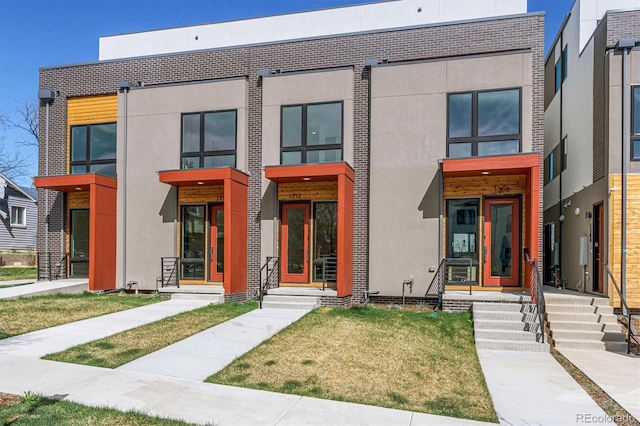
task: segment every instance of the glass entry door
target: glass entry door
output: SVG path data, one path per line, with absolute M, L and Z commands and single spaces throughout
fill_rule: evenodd
M 281 281 L 287 283 L 309 283 L 309 215 L 310 207 L 308 203 L 282 204 L 281 247 Z
M 210 205 L 210 281 L 223 281 L 224 263 L 224 205 Z
M 89 209 L 74 209 L 70 211 L 70 277 L 88 277 L 89 273 Z
M 484 204 L 484 240 L 483 244 L 484 286 L 519 286 L 520 280 L 520 198 L 486 198 Z

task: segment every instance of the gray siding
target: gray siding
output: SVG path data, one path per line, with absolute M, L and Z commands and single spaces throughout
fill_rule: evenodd
M 37 204 L 10 188 L 7 188 L 8 208 L 10 213 L 12 206 L 26 207 L 26 228 L 20 227 L 11 227 L 10 217 L 1 220 L 0 231 L 0 249 L 14 249 L 19 250 L 34 249 L 37 224 Z

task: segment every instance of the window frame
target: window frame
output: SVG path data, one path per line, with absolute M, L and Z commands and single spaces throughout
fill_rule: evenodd
M 450 146 L 455 144 L 466 143 L 471 143 L 471 157 L 478 157 L 478 144 L 485 142 L 496 142 L 514 140 L 518 139 L 518 153 L 522 153 L 522 87 L 506 87 L 508 88 L 488 89 L 472 91 L 451 92 L 447 93 L 446 115 L 447 113 L 446 126 L 447 143 L 446 150 L 446 158 L 469 158 L 467 157 L 450 157 Z M 488 93 L 506 91 L 518 90 L 518 102 L 519 126 L 517 134 L 482 136 L 478 136 L 478 95 L 484 93 Z M 451 95 L 460 95 L 463 94 L 472 94 L 471 123 L 471 136 L 459 137 L 450 138 L 450 101 Z
M 184 169 L 183 164 L 184 158 L 199 158 L 199 169 L 204 168 L 205 157 L 232 155 L 234 156 L 234 166 L 218 166 L 221 167 L 231 167 L 236 168 L 238 159 L 237 153 L 238 149 L 238 109 L 226 109 L 224 110 L 214 110 L 204 111 L 186 112 L 182 113 L 180 117 L 181 121 L 180 126 L 180 169 Z M 205 123 L 204 116 L 207 114 L 226 113 L 232 111 L 235 115 L 234 149 L 230 150 L 204 151 L 205 138 Z M 199 115 L 199 151 L 184 152 L 184 117 L 189 115 Z
M 26 217 L 26 207 L 22 206 L 11 206 L 10 213 L 10 226 L 16 228 L 27 228 Z M 20 212 L 18 215 L 14 215 L 14 209 Z M 19 218 L 19 221 L 15 222 L 14 221 L 15 216 Z
M 568 161 L 568 137 L 566 134 L 561 141 L 560 150 L 560 173 L 565 170 L 567 169 Z
M 320 151 L 340 149 L 341 153 L 339 161 L 343 161 L 344 157 L 344 100 L 339 101 L 317 102 L 309 103 L 281 105 L 280 110 L 280 164 L 283 165 L 283 153 L 288 152 L 301 152 L 301 162 L 298 164 L 322 164 L 322 162 L 316 163 L 307 163 L 307 151 Z M 307 145 L 307 110 L 308 106 L 323 105 L 329 105 L 331 104 L 340 104 L 341 117 L 340 130 L 340 134 L 341 144 L 329 144 Z M 289 146 L 285 147 L 283 144 L 284 134 L 284 108 L 302 107 L 301 126 L 301 145 L 297 146 Z
M 117 122 L 113 121 L 106 122 L 102 122 L 82 124 L 77 124 L 69 126 L 69 174 L 84 174 L 82 173 L 73 173 L 73 166 L 85 166 L 85 170 L 84 173 L 92 173 L 90 169 L 92 165 L 97 165 L 114 164 L 116 167 L 116 173 L 112 176 L 117 178 Z M 107 125 L 112 124 L 116 126 L 116 140 L 115 138 L 116 156 L 112 159 L 91 160 L 91 128 L 94 126 Z M 85 148 L 86 156 L 84 161 L 80 160 L 73 160 L 73 128 L 86 127 L 86 144 Z
M 631 137 L 630 144 L 630 148 L 629 152 L 631 161 L 640 161 L 640 152 L 638 152 L 636 156 L 635 154 L 634 146 L 636 142 L 640 145 L 640 132 L 634 135 L 634 129 L 637 124 L 640 128 L 640 123 L 635 123 L 635 119 L 636 109 L 640 109 L 640 101 L 637 105 L 635 102 L 635 93 L 637 90 L 640 99 L 640 85 L 637 86 L 631 86 L 631 98 L 630 127 L 631 125 L 630 132 Z

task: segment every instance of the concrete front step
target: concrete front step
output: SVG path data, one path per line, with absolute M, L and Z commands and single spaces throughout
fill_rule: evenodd
M 502 330 L 525 331 L 526 323 L 520 320 L 516 321 L 497 321 L 478 319 L 474 319 L 474 328 L 477 330 L 495 330 L 497 329 Z
M 587 305 L 591 305 L 606 306 L 610 304 L 607 298 L 599 297 L 594 297 L 578 295 L 565 295 L 553 294 L 545 293 L 545 301 L 547 305 L 552 304 L 568 304 Z
M 525 352 L 549 352 L 549 346 L 547 343 L 529 342 L 519 341 L 503 340 L 481 339 L 476 339 L 476 349 L 497 350 L 522 351 Z
M 568 330 L 557 329 L 553 328 L 549 333 L 552 338 L 561 340 L 566 339 L 582 340 L 593 341 L 603 341 L 605 333 L 597 331 Z
M 512 312 L 490 311 L 480 311 L 473 309 L 473 316 L 474 320 L 500 321 L 517 321 L 522 322 L 525 317 L 525 314 L 518 312 Z
M 537 337 L 536 333 L 525 331 L 490 329 L 476 329 L 474 331 L 476 339 L 485 340 L 514 341 L 524 342 L 529 341 L 536 342 Z
M 627 349 L 627 342 L 625 341 L 620 342 L 616 341 L 604 341 L 605 345 L 606 351 L 615 352 L 626 353 Z
M 562 313 L 546 312 L 546 318 L 550 323 L 557 322 L 563 322 L 567 321 L 576 322 L 596 322 L 611 324 L 617 324 L 617 317 L 612 314 L 605 314 L 601 315 L 597 314 L 579 313 Z
M 268 295 L 263 298 L 262 307 L 265 309 L 299 309 L 312 310 L 320 305 L 320 300 L 318 297 L 304 296 L 292 296 Z
M 565 349 L 592 350 L 605 350 L 605 343 L 601 341 L 582 340 L 574 339 L 552 339 L 554 345 L 558 350 Z
M 575 304 L 546 304 L 546 312 L 551 313 L 582 313 L 609 314 L 613 314 L 613 308 L 609 306 L 587 305 Z
M 535 310 L 535 305 L 528 304 L 512 303 L 491 303 L 473 302 L 473 311 L 494 312 L 531 312 Z
M 208 301 L 213 304 L 224 303 L 224 295 L 218 294 L 189 293 L 171 293 L 171 300 L 191 300 Z
M 606 324 L 595 322 L 573 321 L 556 321 L 552 322 L 549 322 L 549 324 L 552 329 L 565 330 L 579 330 L 590 331 L 613 332 L 620 332 L 620 325 L 616 323 L 617 324 L 612 324 L 606 323 Z

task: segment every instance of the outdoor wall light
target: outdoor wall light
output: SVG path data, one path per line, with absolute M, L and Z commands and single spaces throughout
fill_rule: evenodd
M 574 211 L 575 215 L 578 216 L 579 216 L 579 215 L 581 211 L 582 210 L 578 207 L 576 207 L 576 209 Z
M 586 211 L 588 212 L 585 212 L 585 218 L 587 219 L 591 219 L 592 217 L 592 213 L 590 211 Z
M 564 222 L 565 218 L 565 217 L 564 215 L 560 215 L 559 220 L 560 222 Z

